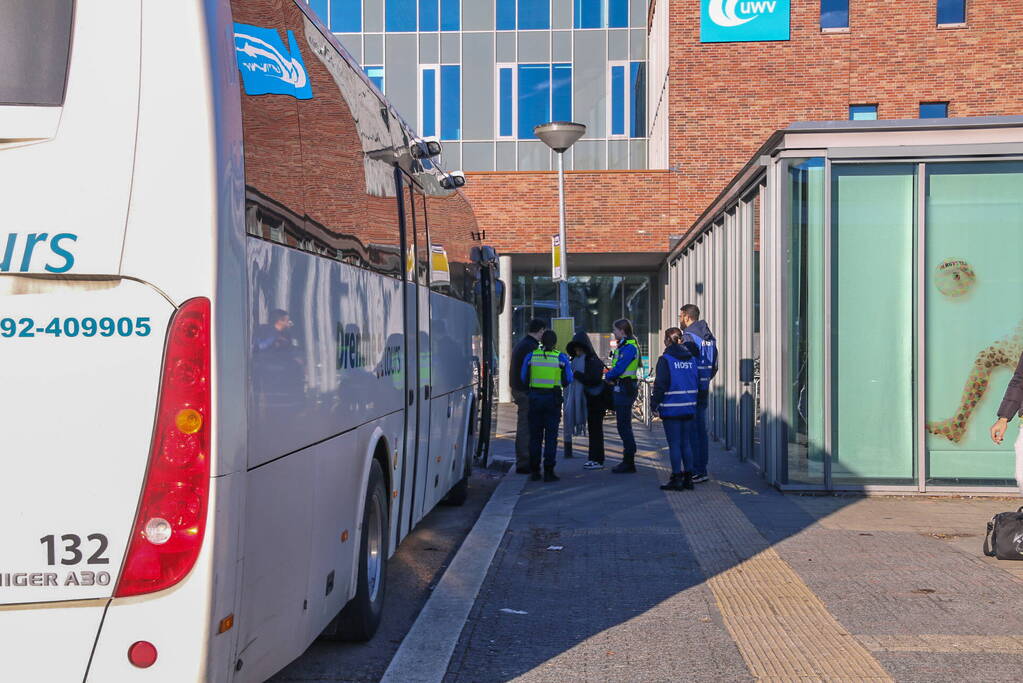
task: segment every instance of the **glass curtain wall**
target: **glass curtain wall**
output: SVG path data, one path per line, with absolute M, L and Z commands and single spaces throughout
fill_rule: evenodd
M 1019 267 L 1023 247 L 1023 162 L 1013 162 L 931 163 L 926 165 L 926 236 L 924 285 L 926 312 L 926 421 L 927 481 L 928 485 L 984 486 L 1013 486 L 1021 474 L 1011 444 L 1018 430 L 1012 423 L 1001 446 L 994 445 L 988 435 L 1006 386 L 1023 351 L 1023 268 Z
M 779 479 L 781 484 L 824 485 L 824 297 L 824 185 L 825 165 L 822 157 L 798 160 L 786 160 L 782 195 L 786 218 L 787 236 L 784 246 L 784 268 L 788 284 L 786 304 L 787 340 L 783 376 L 784 416 L 786 431 L 787 453 L 780 463 Z
M 651 277 L 644 275 L 614 276 L 607 275 L 580 275 L 569 277 L 569 313 L 574 319 L 576 329 L 593 335 L 595 349 L 606 356 L 613 322 L 620 318 L 628 318 L 633 322 L 635 335 L 642 351 L 644 368 L 648 369 L 656 358 L 650 359 L 651 305 Z M 530 319 L 537 318 L 548 322 L 559 316 L 558 285 L 548 276 L 516 275 L 512 288 L 513 324 L 513 339 L 522 337 Z M 563 347 L 569 340 L 559 340 L 559 345 Z

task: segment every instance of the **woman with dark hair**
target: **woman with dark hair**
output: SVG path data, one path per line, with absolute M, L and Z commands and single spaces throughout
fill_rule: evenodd
M 623 460 L 619 465 L 612 469 L 612 473 L 636 473 L 634 460 L 637 449 L 632 426 L 632 407 L 638 395 L 637 375 L 640 365 L 640 349 L 634 336 L 632 322 L 625 318 L 614 321 L 612 331 L 617 343 L 611 355 L 612 368 L 605 374 L 605 381 L 613 385 L 614 407 L 618 432 L 623 444 Z
M 578 332 L 565 348 L 573 359 L 572 364 L 574 381 L 582 388 L 586 403 L 586 427 L 588 434 L 588 461 L 583 465 L 584 469 L 591 470 L 603 469 L 605 457 L 604 449 L 603 421 L 606 408 L 603 398 L 603 372 L 605 367 L 593 348 L 588 336 L 585 332 Z
M 660 416 L 668 444 L 672 473 L 670 479 L 661 489 L 676 491 L 693 489 L 693 456 L 690 433 L 694 423 L 699 389 L 698 348 L 691 342 L 683 343 L 683 331 L 675 326 L 666 330 L 664 336 L 665 351 L 657 363 L 651 399 L 651 410 Z

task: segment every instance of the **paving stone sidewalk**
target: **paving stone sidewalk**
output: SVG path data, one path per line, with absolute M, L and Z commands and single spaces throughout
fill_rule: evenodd
M 657 423 L 650 432 L 638 427 L 640 473 L 631 476 L 581 469 L 586 457 L 558 461 L 559 483 L 528 482 L 450 663 L 446 681 L 699 681 L 778 680 L 1019 681 L 1023 673 L 1023 567 L 984 558 L 980 548 L 985 523 L 993 514 L 1019 505 L 1018 501 L 960 498 L 817 496 L 783 495 L 766 485 L 746 463 L 712 445 L 711 481 L 693 492 L 665 493 L 656 487 L 668 477 L 663 433 Z M 499 456 L 510 454 L 509 409 L 498 423 L 505 431 L 494 447 Z M 610 420 L 605 426 L 610 465 L 617 461 L 621 449 Z

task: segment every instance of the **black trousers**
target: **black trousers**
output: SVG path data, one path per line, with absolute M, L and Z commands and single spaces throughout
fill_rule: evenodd
M 603 425 L 605 412 L 604 407 L 595 407 L 594 402 L 588 399 L 587 404 L 588 457 L 589 460 L 601 463 L 605 461 Z

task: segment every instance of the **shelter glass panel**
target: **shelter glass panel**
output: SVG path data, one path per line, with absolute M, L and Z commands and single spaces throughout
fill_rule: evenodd
M 786 161 L 782 200 L 787 214 L 787 231 L 783 266 L 786 278 L 786 336 L 783 383 L 787 451 L 781 461 L 780 483 L 822 485 L 824 481 L 823 308 L 823 267 L 824 161 L 820 158 Z
M 926 253 L 924 278 L 926 309 L 926 423 L 929 484 L 958 485 L 1012 485 L 1022 465 L 1015 462 L 1012 443 L 1018 431 L 1012 424 L 1002 445 L 994 446 L 988 434 L 1008 381 L 1023 352 L 1023 303 L 1016 294 L 1023 289 L 1023 273 L 1019 266 L 1019 254 L 1023 252 L 1023 162 L 934 163 L 926 166 Z
M 831 320 L 833 445 L 832 450 L 832 482 L 836 484 L 863 483 L 910 484 L 915 482 L 914 433 L 914 250 L 916 191 L 916 165 L 872 164 L 832 166 L 832 272 Z

